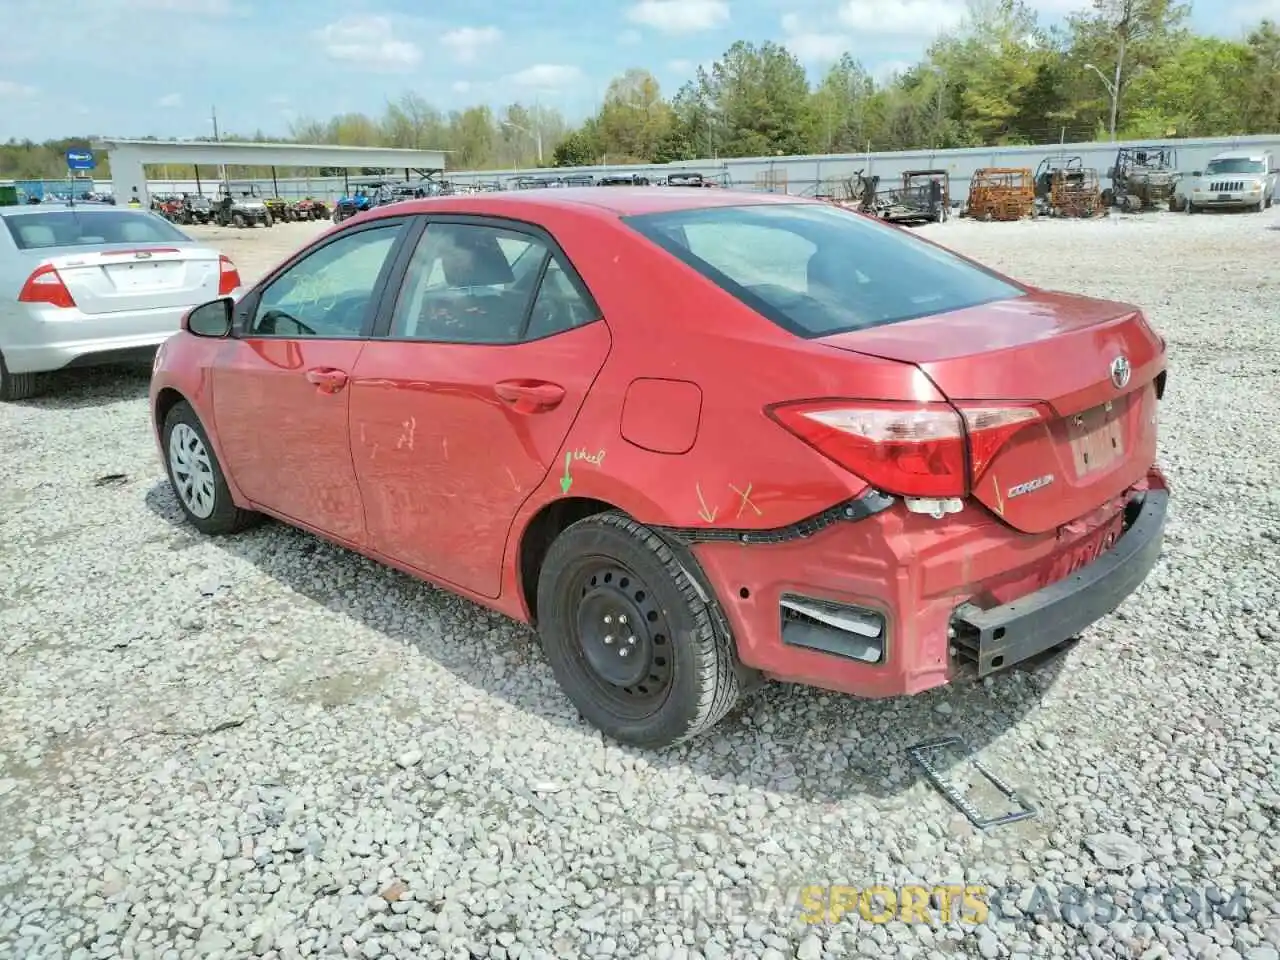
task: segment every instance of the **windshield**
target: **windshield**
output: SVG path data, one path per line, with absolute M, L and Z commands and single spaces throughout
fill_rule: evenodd
M 818 337 L 947 312 L 1023 295 L 1022 289 L 973 264 L 897 229 L 845 210 L 823 204 L 762 204 L 705 208 L 628 217 L 625 222 L 761 314 L 800 337 Z
M 1243 158 L 1224 158 L 1210 161 L 1204 173 L 1209 176 L 1225 174 L 1263 174 L 1267 173 L 1265 161 Z
M 3 218 L 19 250 L 49 247 L 103 245 L 120 243 L 137 244 L 189 242 L 189 238 L 162 218 L 145 213 L 122 210 L 68 210 L 25 213 Z

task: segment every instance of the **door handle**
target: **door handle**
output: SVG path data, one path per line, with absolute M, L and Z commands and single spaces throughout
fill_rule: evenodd
M 322 392 L 329 393 L 335 393 L 343 389 L 348 381 L 347 373 L 338 369 L 321 367 L 309 369 L 306 373 L 307 380 Z
M 564 388 L 556 384 L 539 380 L 506 380 L 495 384 L 495 392 L 502 401 L 522 413 L 534 413 L 548 411 L 558 406 L 565 396 Z

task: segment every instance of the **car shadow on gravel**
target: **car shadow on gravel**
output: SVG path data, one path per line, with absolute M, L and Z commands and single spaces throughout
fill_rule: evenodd
M 12 403 L 15 405 L 47 410 L 88 408 L 146 397 L 149 389 L 151 364 L 140 362 L 105 367 L 66 369 L 41 375 L 38 382 L 38 394 Z
M 908 759 L 907 748 L 926 740 L 959 736 L 969 757 L 994 742 L 1036 709 L 1066 660 L 1056 655 L 1038 664 L 1008 670 L 984 683 L 964 682 L 910 697 L 868 701 L 794 685 L 768 684 L 747 695 L 710 735 L 662 752 L 629 751 L 655 765 L 680 767 L 710 780 L 709 794 L 725 793 L 735 785 L 794 794 L 819 802 L 834 802 L 862 795 L 889 799 L 911 788 L 923 775 Z M 487 609 L 297 529 L 272 521 L 233 537 L 205 538 L 188 526 L 166 481 L 157 482 L 144 497 L 149 510 L 175 529 L 174 550 L 207 542 L 248 563 L 284 587 L 421 653 L 462 680 L 534 716 L 594 738 L 602 736 L 582 720 L 555 687 L 533 631 Z M 965 755 L 938 756 L 937 769 L 944 774 L 963 763 Z

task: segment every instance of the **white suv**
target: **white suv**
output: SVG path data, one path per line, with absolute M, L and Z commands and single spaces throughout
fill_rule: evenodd
M 1275 158 L 1270 151 L 1234 151 L 1219 154 L 1212 159 L 1203 171 L 1194 171 L 1181 190 L 1188 214 L 1211 208 L 1242 208 L 1258 211 L 1271 207 L 1277 191 L 1277 171 Z

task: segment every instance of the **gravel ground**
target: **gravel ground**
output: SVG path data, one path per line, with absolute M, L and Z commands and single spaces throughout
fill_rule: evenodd
M 48 396 L 0 408 L 0 653 L 0 956 L 21 958 L 462 957 L 789 957 L 1005 955 L 1276 958 L 1280 943 L 1280 669 L 1279 565 L 1280 373 L 1280 210 L 1261 215 L 1116 217 L 1106 221 L 939 225 L 929 235 L 1031 282 L 1141 303 L 1170 342 L 1173 369 L 1163 411 L 1162 457 L 1176 494 L 1164 558 L 1140 593 L 1051 666 L 906 700 L 870 703 L 787 686 L 767 688 L 704 740 L 659 755 L 622 750 L 579 723 L 526 629 L 277 524 L 228 540 L 205 540 L 181 525 L 147 427 L 145 371 L 56 377 Z M 908 885 L 1007 888 L 1002 908 L 942 923 L 871 922 L 857 912 L 808 926 L 794 911 L 801 885 Z M 1039 817 L 979 834 L 909 765 L 904 748 L 940 734 L 958 734 L 988 767 L 1036 800 Z M 251 279 L 320 227 L 288 225 L 250 232 L 196 230 L 221 244 Z

